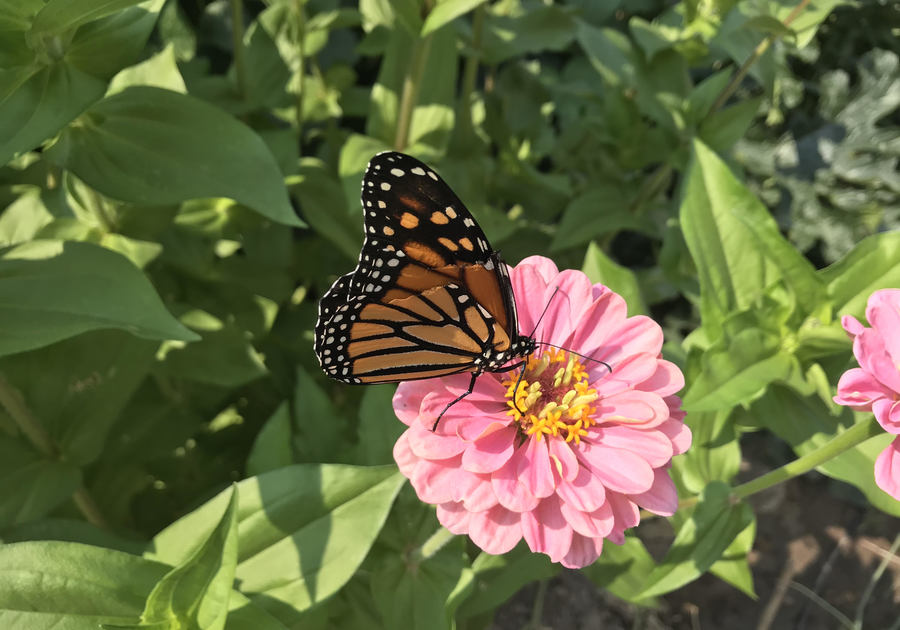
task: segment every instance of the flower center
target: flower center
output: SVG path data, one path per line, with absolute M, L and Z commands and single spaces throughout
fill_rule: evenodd
M 593 416 L 595 409 L 590 405 L 600 397 L 589 385 L 587 370 L 578 358 L 564 351 L 551 348 L 538 354 L 534 352 L 527 360 L 520 382 L 518 373 L 502 382 L 507 388 L 506 398 L 509 410 L 506 414 L 514 417 L 522 433 L 535 436 L 540 440 L 544 435 L 561 436 L 568 442 L 579 443 L 587 434 L 587 428 L 597 423 Z

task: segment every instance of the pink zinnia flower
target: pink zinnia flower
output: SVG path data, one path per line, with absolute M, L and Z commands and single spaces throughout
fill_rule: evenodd
M 842 318 L 842 325 L 853 339 L 853 351 L 860 367 L 850 369 L 841 376 L 834 402 L 862 411 L 872 411 L 880 424 L 889 434 L 900 435 L 900 289 L 883 289 L 872 294 L 867 302 L 866 317 L 872 328 L 866 328 L 853 316 L 847 315 Z M 894 498 L 900 501 L 900 437 L 897 437 L 877 458 L 874 471 L 875 479 L 879 487 Z
M 478 378 L 472 393 L 447 411 L 435 432 L 430 429 L 441 410 L 468 387 L 469 374 L 400 384 L 393 400 L 396 414 L 409 427 L 395 444 L 394 456 L 402 473 L 409 478 L 421 501 L 436 504 L 439 521 L 454 534 L 468 534 L 474 543 L 490 554 L 509 552 L 523 537 L 529 547 L 572 569 L 589 565 L 600 555 L 604 538 L 622 544 L 624 530 L 639 524 L 639 507 L 664 516 L 674 514 L 678 501 L 675 487 L 667 472 L 672 457 L 688 449 L 691 439 L 676 392 L 683 388 L 683 377 L 676 365 L 659 358 L 664 336 L 659 326 L 646 316 L 626 317 L 626 304 L 620 296 L 600 284 L 592 285 L 585 274 L 576 270 L 559 271 L 551 260 L 536 256 L 526 259 L 510 271 L 522 333 L 535 332 L 536 341 L 555 344 L 609 364 L 612 372 L 599 362 L 589 361 L 563 351 L 539 347 L 526 363 L 523 379 L 514 393 L 519 370 L 499 374 L 485 373 Z M 545 306 L 548 312 L 536 324 Z

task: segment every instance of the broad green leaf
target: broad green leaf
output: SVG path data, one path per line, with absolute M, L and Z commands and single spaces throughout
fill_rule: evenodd
M 151 86 L 179 93 L 187 93 L 187 89 L 178 67 L 173 44 L 169 44 L 160 52 L 140 63 L 122 70 L 112 79 L 107 90 L 107 95 L 115 94 L 133 86 Z
M 6 208 L 0 215 L 0 246 L 12 245 L 33 239 L 40 229 L 52 221 L 54 217 L 44 204 L 38 190 L 29 190 Z
M 288 402 L 280 405 L 265 423 L 257 435 L 247 460 L 247 475 L 251 476 L 260 474 L 296 463 L 292 447 L 293 436 L 292 431 L 292 421 Z
M 0 539 L 5 544 L 32 541 L 54 541 L 78 543 L 120 551 L 140 556 L 145 546 L 145 542 L 132 538 L 127 538 L 77 518 L 48 517 L 23 523 L 0 530 Z
M 106 85 L 104 81 L 62 61 L 49 66 L 33 66 L 4 70 L 0 84 L 0 164 L 5 163 L 14 156 L 33 149 L 52 136 L 81 113 L 92 103 L 102 97 Z M 16 77 L 9 77 L 14 72 L 18 73 Z
M 165 565 L 123 552 L 75 543 L 51 541 L 0 544 L 0 627 L 11 628 L 97 628 L 104 618 L 136 618 L 141 612 L 148 593 L 170 568 Z M 26 625 L 16 626 L 17 621 L 29 620 Z M 32 616 L 24 614 L 31 611 L 45 614 Z
M 400 33 L 417 34 L 422 30 L 421 7 L 420 0 L 360 0 L 359 8 L 362 18 L 364 30 L 369 31 L 377 26 L 385 26 L 395 31 L 394 35 Z
M 739 470 L 741 459 L 741 451 L 730 408 L 718 411 L 692 412 L 685 419 L 692 432 L 692 448 L 681 456 L 673 460 L 673 465 L 683 486 L 692 493 L 699 494 L 708 483 L 715 481 L 730 483 Z
M 42 10 L 35 16 L 32 26 L 32 34 L 36 36 L 44 36 L 58 34 L 76 29 L 80 25 L 102 18 L 140 3 L 144 0 L 49 0 Z
M 599 183 L 573 199 L 567 204 L 550 246 L 551 250 L 556 251 L 587 243 L 598 237 L 624 229 L 639 231 L 645 231 L 650 227 L 646 221 L 636 216 L 630 207 L 633 198 L 623 186 L 611 183 Z
M 754 119 L 759 113 L 762 97 L 740 101 L 736 104 L 718 110 L 704 117 L 699 127 L 699 138 L 711 149 L 718 152 L 727 152 L 746 133 Z
M 486 0 L 443 0 L 436 5 L 427 16 L 421 30 L 421 36 L 425 36 L 438 29 L 460 16 L 483 4 Z
M 263 358 L 248 338 L 247 331 L 235 324 L 228 323 L 218 330 L 201 330 L 201 340 L 192 344 L 168 343 L 160 352 L 160 356 L 163 360 L 160 370 L 171 376 L 226 387 L 234 387 L 246 384 L 268 374 Z
M 736 405 L 749 402 L 762 393 L 766 386 L 774 381 L 787 378 L 794 365 L 795 360 L 792 355 L 781 348 L 781 341 L 777 336 L 757 328 L 746 328 L 727 341 L 727 346 L 710 349 L 703 354 L 703 370 L 693 381 L 684 397 L 683 408 L 689 412 L 726 410 Z
M 223 112 L 187 95 L 151 87 L 135 86 L 106 98 L 89 109 L 76 125 L 69 127 L 47 153 L 53 160 L 72 171 L 89 186 L 112 198 L 143 205 L 165 205 L 203 197 L 228 197 L 248 206 L 273 221 L 287 225 L 302 226 L 292 209 L 276 162 L 262 140 L 248 128 Z
M 393 462 L 393 446 L 406 428 L 398 419 L 393 410 L 392 400 L 396 387 L 391 385 L 379 385 L 366 388 L 359 406 L 359 456 L 353 460 L 369 465 L 387 464 Z
M 361 243 L 361 232 L 359 214 L 355 212 L 347 212 L 346 208 L 348 204 L 340 184 L 326 168 L 324 163 L 314 158 L 302 158 L 297 176 L 289 178 L 291 193 L 299 201 L 298 205 L 302 215 L 316 232 L 333 243 L 353 261 L 357 260 Z M 356 199 L 358 194 L 351 199 L 350 207 L 358 206 Z
M 122 256 L 98 246 L 85 243 L 52 241 L 33 241 L 0 250 L 0 356 L 37 348 L 91 330 L 110 328 L 122 329 L 143 338 L 158 339 L 195 340 L 197 336 L 182 326 L 166 310 L 153 288 L 141 272 Z
M 118 419 L 129 400 L 149 372 L 152 365 L 157 344 L 116 330 L 100 330 L 89 332 L 34 350 L 0 358 L 0 374 L 5 374 L 9 384 L 20 392 L 30 413 L 38 419 L 46 432 L 62 453 L 67 464 L 81 466 L 94 462 L 103 453 L 113 425 Z
M 333 403 L 315 379 L 304 368 L 298 367 L 296 373 L 296 382 L 294 392 L 293 407 L 294 437 L 292 445 L 296 460 L 302 462 L 320 462 L 333 461 L 347 439 L 347 424 L 345 419 L 337 413 Z
M 420 563 L 411 565 L 400 554 L 389 553 L 380 558 L 372 579 L 373 596 L 386 628 L 402 628 L 412 630 L 436 630 L 451 628 L 445 609 L 448 600 L 459 580 L 464 567 L 463 541 L 459 539 L 443 548 L 430 558 Z
M 141 618 L 143 624 L 167 623 L 205 630 L 222 630 L 225 625 L 237 562 L 238 544 L 236 509 L 238 501 L 237 491 L 233 485 L 227 493 L 229 500 L 219 523 L 202 544 L 188 559 L 171 570 L 157 583 L 148 597 Z
M 575 20 L 571 10 L 561 6 L 537 5 L 530 9 L 521 11 L 518 15 L 499 15 L 492 11 L 486 12 L 482 45 L 482 53 L 484 62 L 492 65 L 528 53 L 538 53 L 546 50 L 559 51 L 564 50 L 575 38 Z
M 637 279 L 631 270 L 618 264 L 607 256 L 593 241 L 588 247 L 582 267 L 582 271 L 587 275 L 591 282 L 603 284 L 623 297 L 628 306 L 627 312 L 629 316 L 650 313 L 642 297 Z
M 44 0 L 3 0 L 0 4 L 0 30 L 7 31 L 26 31 L 30 29 L 33 18 L 44 6 Z
M 757 522 L 755 516 L 750 525 L 742 531 L 722 554 L 722 558 L 714 563 L 710 568 L 710 572 L 725 581 L 731 584 L 752 598 L 758 599 L 753 584 L 753 577 L 748 562 L 747 556 L 751 549 L 755 540 Z
M 647 578 L 641 597 L 651 597 L 670 592 L 694 580 L 707 571 L 714 563 L 720 559 L 725 551 L 740 534 L 753 523 L 753 512 L 748 504 L 741 502 L 732 505 L 730 498 L 730 488 L 721 482 L 714 482 L 705 488 L 695 509 L 679 529 L 670 549 L 657 568 L 652 571 Z
M 307 464 L 291 466 L 238 482 L 239 500 L 237 511 L 239 539 L 236 576 L 242 592 L 286 624 L 293 624 L 299 613 L 331 596 L 353 575 L 377 536 L 404 480 L 394 466 L 364 467 Z M 228 499 L 226 492 L 175 522 L 155 537 L 149 556 L 171 564 L 183 562 L 202 542 L 215 525 Z
M 626 536 L 623 545 L 617 545 L 608 540 L 604 541 L 603 550 L 597 561 L 581 570 L 596 585 L 627 601 L 642 605 L 654 606 L 654 599 L 642 596 L 641 591 L 647 577 L 654 569 L 656 564 L 641 540 L 635 536 Z
M 751 309 L 767 288 L 782 280 L 795 294 L 797 303 L 804 309 L 811 309 L 822 297 L 823 287 L 812 266 L 780 233 L 777 225 L 767 210 L 734 176 L 720 159 L 702 143 L 695 140 L 693 158 L 689 168 L 680 213 L 680 219 L 683 233 L 699 274 L 701 286 L 701 314 L 704 324 L 716 328 L 725 316 L 733 311 Z
M 338 171 L 345 199 L 344 207 L 351 217 L 358 217 L 361 233 L 361 208 L 360 204 L 361 188 L 361 178 L 369 161 L 375 154 L 390 149 L 390 144 L 374 138 L 352 133 L 342 145 L 338 162 Z
M 20 438 L 14 438 L 0 432 L 0 484 L 5 489 L 0 495 L 0 527 L 25 522 L 45 516 L 69 498 L 81 482 L 81 471 L 71 463 L 47 459 Z M 0 420 L 4 424 L 11 422 L 0 406 Z M 4 406 L 9 402 L 4 400 Z
M 791 30 L 796 34 L 796 48 L 804 48 L 812 41 L 820 25 L 836 7 L 844 5 L 853 5 L 846 0 L 816 0 L 803 8 L 796 16 L 790 26 Z M 765 5 L 773 10 L 773 17 L 782 23 L 790 15 L 795 14 L 797 5 L 787 2 L 777 2 Z
M 834 300 L 834 311 L 837 316 L 849 314 L 863 319 L 867 301 L 870 295 L 880 288 L 900 287 L 900 231 L 877 234 L 866 238 L 842 259 L 820 272 L 820 276 L 826 284 L 829 296 Z
M 495 556 L 481 552 L 472 563 L 472 569 L 475 573 L 476 583 L 475 592 L 460 605 L 458 613 L 460 620 L 490 612 L 506 602 L 524 586 L 532 582 L 553 577 L 560 571 L 559 565 L 552 563 L 544 554 L 532 553 L 521 546 L 506 554 Z

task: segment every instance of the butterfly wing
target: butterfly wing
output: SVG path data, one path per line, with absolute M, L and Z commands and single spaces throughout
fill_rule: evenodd
M 374 157 L 367 168 L 362 187 L 365 239 L 356 270 L 338 279 L 321 301 L 316 329 L 316 351 L 325 373 L 344 382 L 395 382 L 498 367 L 497 362 L 503 362 L 519 337 L 513 295 L 506 269 L 467 209 L 449 187 L 431 168 L 407 155 L 387 151 Z

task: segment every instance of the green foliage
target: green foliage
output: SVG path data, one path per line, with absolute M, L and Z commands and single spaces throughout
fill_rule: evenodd
M 684 405 L 694 447 L 674 460 L 671 473 L 686 504 L 672 519 L 675 539 L 661 561 L 649 554 L 636 529 L 584 570 L 594 585 L 646 607 L 708 571 L 753 598 L 753 578 L 747 559 L 757 528 L 753 509 L 731 488 L 741 463 L 741 434 L 765 429 L 805 456 L 864 419 L 831 403 L 834 387 L 851 354 L 840 316 L 862 317 L 871 292 L 900 284 L 898 141 L 899 68 L 889 5 L 731 1 L 705 3 L 364 0 L 266 1 L 0 0 L 0 540 L 0 628 L 64 628 L 480 628 L 519 588 L 555 576 L 560 567 L 522 547 L 491 557 L 444 530 L 398 474 L 392 448 L 404 429 L 391 408 L 392 385 L 351 389 L 325 379 L 310 348 L 317 300 L 355 262 L 361 241 L 360 177 L 372 154 L 394 147 L 435 164 L 510 263 L 533 254 L 552 255 L 560 268 L 578 268 L 626 298 L 629 315 L 653 315 L 667 332 L 666 356 L 685 371 Z M 872 463 L 888 438 L 881 435 L 818 466 L 817 471 L 859 489 L 871 505 L 891 515 L 900 510 L 873 482 Z

